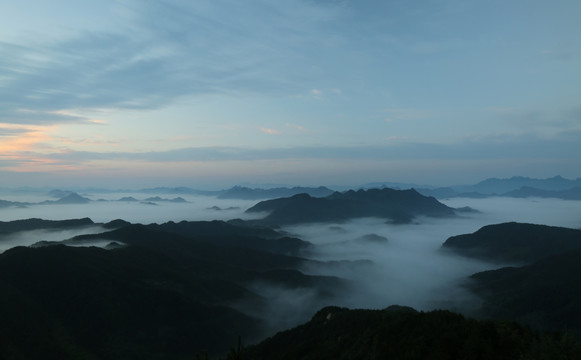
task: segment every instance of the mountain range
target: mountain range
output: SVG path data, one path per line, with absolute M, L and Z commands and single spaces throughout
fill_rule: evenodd
M 526 197 L 558 198 L 562 199 L 575 200 L 581 199 L 581 178 L 572 180 L 557 176 L 545 179 L 537 179 L 517 176 L 512 178 L 504 179 L 490 178 L 473 185 L 463 185 L 444 187 L 415 187 L 419 192 L 427 196 L 433 196 L 437 198 L 465 197 L 472 198 L 483 198 L 492 196 L 513 197 L 521 198 Z
M 442 250 L 453 256 L 461 256 L 510 266 L 474 274 L 465 279 L 463 287 L 483 301 L 462 315 L 446 311 L 421 312 L 400 306 L 377 310 L 351 310 L 327 305 L 356 288 L 355 279 L 306 274 L 302 269 L 333 267 L 335 262 L 314 261 L 306 257 L 316 245 L 278 230 L 279 225 L 332 221 L 338 222 L 361 217 L 380 217 L 391 223 L 405 223 L 422 216 L 446 217 L 455 216 L 456 210 L 416 191 L 385 188 L 331 193 L 323 198 L 302 194 L 259 202 L 247 211 L 267 213 L 263 220 L 186 221 L 144 225 L 117 220 L 99 225 L 88 218 L 55 221 L 30 219 L 0 223 L 1 238 L 32 230 L 102 229 L 95 233 L 80 235 L 60 242 L 40 241 L 33 247 L 15 247 L 0 254 L 0 358 L 15 359 L 194 358 L 202 349 L 214 357 L 223 356 L 239 336 L 247 343 L 254 343 L 268 335 L 272 337 L 253 346 L 232 348 L 227 358 L 269 359 L 386 358 L 421 359 L 441 359 L 579 358 L 581 333 L 581 292 L 578 285 L 581 274 L 581 230 L 513 222 L 488 225 L 471 234 L 450 236 L 442 245 Z M 273 334 L 288 327 L 281 323 L 275 324 L 270 317 L 281 306 L 263 289 L 276 289 L 292 303 L 294 291 L 310 294 L 309 311 L 323 308 L 310 320 L 297 327 Z M 363 246 L 385 245 L 391 243 L 386 238 L 370 233 L 352 240 Z M 110 244 L 106 248 L 84 247 L 96 241 Z M 69 193 L 62 198 L 76 199 L 79 194 Z
M 253 283 L 291 289 L 309 289 L 321 303 L 349 285 L 347 280 L 326 276 L 312 276 L 301 273 L 297 268 L 310 261 L 293 255 L 311 244 L 265 228 L 259 228 L 239 222 L 188 222 L 142 225 L 118 220 L 105 225 L 113 230 L 102 233 L 77 236 L 62 243 L 41 242 L 35 247 L 15 247 L 0 254 L 0 292 L 3 296 L 0 305 L 0 358 L 153 358 L 183 358 L 204 350 L 215 355 L 223 354 L 239 334 L 252 341 L 275 329 L 261 317 L 270 307 L 269 299 L 253 292 Z M 54 221 L 31 219 L 0 224 L 5 234 L 34 229 L 59 229 L 97 225 L 89 219 Z M 78 246 L 99 239 L 118 245 L 105 249 Z
M 426 197 L 413 190 L 398 190 L 385 188 L 383 189 L 376 189 L 341 192 L 336 192 L 324 198 L 318 198 L 312 197 L 307 194 L 301 194 L 290 197 L 263 201 L 248 209 L 248 213 L 263 212 L 269 212 L 262 220 L 256 221 L 262 224 L 277 225 L 316 222 L 344 221 L 350 219 L 366 217 L 378 217 L 397 223 L 406 223 L 412 221 L 415 216 L 430 216 L 439 217 L 456 215 L 453 209 L 443 204 L 432 197 Z

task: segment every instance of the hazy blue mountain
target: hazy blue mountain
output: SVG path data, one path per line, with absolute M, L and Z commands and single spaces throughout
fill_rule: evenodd
M 581 280 L 581 250 L 564 252 L 556 255 L 548 256 L 530 265 L 516 268 L 506 268 L 478 273 L 471 276 L 472 281 L 470 288 L 478 294 L 483 297 L 484 301 L 478 315 L 484 317 L 510 319 L 525 323 L 540 329 L 567 331 L 581 338 L 581 289 L 579 285 Z
M 65 197 L 73 193 L 73 191 L 56 189 L 52 189 L 54 190 L 49 191 L 48 195 L 54 198 L 60 199 Z
M 143 200 L 146 202 L 166 202 L 179 203 L 183 203 L 187 202 L 186 200 L 181 197 L 177 197 L 172 199 L 162 198 L 158 196 L 154 196 L 156 197 L 149 197 Z
M 410 308 L 398 306 L 393 306 L 383 310 L 351 310 L 335 307 L 326 307 L 321 310 L 308 322 L 295 328 L 281 332 L 255 346 L 231 352 L 229 359 L 286 359 L 290 360 L 307 359 L 327 360 L 344 359 L 415 359 L 419 360 L 442 359 L 521 359 L 578 358 L 581 354 L 581 349 L 578 343 L 564 340 L 558 336 L 541 335 L 521 325 L 505 322 L 478 321 L 447 311 L 418 312 Z
M 333 193 L 333 191 L 325 187 L 309 188 L 311 187 L 296 187 L 288 188 L 284 187 L 263 189 L 259 188 L 249 188 L 240 186 L 236 186 L 223 192 L 217 197 L 224 199 L 246 199 L 250 200 L 278 198 L 283 197 L 287 197 L 303 193 L 308 194 L 313 197 L 324 197 Z
M 563 190 L 544 190 L 526 186 L 528 187 L 521 187 L 520 189 L 511 191 L 504 194 L 502 196 L 522 198 L 530 197 L 551 198 L 555 198 L 567 200 L 581 200 L 581 187 L 577 187 L 569 189 Z
M 460 185 L 444 187 L 420 187 L 415 189 L 422 194 L 428 196 L 432 196 L 440 199 L 457 197 L 476 198 L 483 198 L 491 196 L 518 197 L 546 197 L 576 200 L 581 199 L 581 178 L 572 180 L 557 176 L 545 179 L 537 179 L 519 176 L 506 179 L 489 178 L 473 185 Z
M 25 207 L 29 205 L 33 205 L 31 203 L 19 202 L 10 201 L 6 200 L 0 200 L 0 208 L 13 207 Z
M 346 186 L 334 185 L 330 187 L 339 191 L 358 190 L 390 188 L 392 189 L 403 190 L 422 188 L 430 189 L 435 187 L 427 184 L 418 185 L 420 184 L 410 183 L 395 182 L 387 181 L 382 182 L 372 182 L 359 185 L 355 186 Z
M 44 201 L 38 204 L 86 204 L 90 202 L 91 202 L 91 200 L 76 193 L 72 192 L 71 192 L 66 195 L 58 200 L 50 200 Z
M 547 256 L 575 249 L 581 249 L 581 230 L 560 227 L 532 224 L 512 222 L 485 226 L 471 234 L 465 234 L 449 237 L 441 248 L 451 250 L 465 256 L 501 262 L 532 262 Z
M 153 188 L 147 188 L 138 190 L 136 191 L 140 193 L 155 194 L 163 194 L 194 195 L 215 196 L 219 195 L 222 191 L 216 191 L 200 190 L 187 187 L 157 187 Z
M 286 224 L 316 222 L 342 221 L 355 218 L 370 217 L 379 217 L 395 222 L 409 222 L 417 215 L 436 216 L 455 216 L 453 209 L 439 202 L 435 198 L 423 196 L 414 190 L 399 190 L 384 188 L 386 189 L 376 189 L 341 192 L 336 192 L 324 198 L 315 198 L 305 194 L 301 194 L 290 197 L 263 201 L 250 208 L 246 212 L 266 212 L 270 213 L 260 222 L 267 224 Z
M 427 196 L 432 196 L 439 199 L 443 199 L 456 197 L 471 198 L 479 199 L 480 198 L 485 198 L 491 196 L 491 195 L 484 194 L 476 191 L 466 192 L 458 192 L 449 187 L 443 188 L 437 188 L 431 189 L 425 188 L 415 189 L 421 194 Z
M 538 179 L 520 176 L 516 176 L 511 178 L 506 179 L 490 178 L 482 181 L 474 185 L 455 186 L 451 187 L 457 192 L 478 192 L 484 194 L 502 194 L 519 189 L 523 187 L 529 187 L 544 190 L 558 191 L 571 189 L 575 187 L 581 187 L 581 178 L 572 180 L 557 176 L 545 179 Z

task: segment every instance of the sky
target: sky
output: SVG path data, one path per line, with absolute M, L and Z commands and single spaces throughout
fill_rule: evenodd
M 0 186 L 102 186 L 106 187 L 183 186 L 218 189 L 240 183 L 306 185 L 344 185 L 386 181 L 439 185 L 474 183 L 489 177 L 581 177 L 581 21 L 581 2 L 574 0 L 537 1 L 409 0 L 372 1 L 368 0 L 207 0 L 99 0 L 0 0 Z

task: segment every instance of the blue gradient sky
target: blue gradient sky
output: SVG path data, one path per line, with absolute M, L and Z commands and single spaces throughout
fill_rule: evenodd
M 581 21 L 581 1 L 504 1 L 355 1 L 315 0 L 245 1 L 22 0 L 2 3 L 0 14 L 0 176 L 3 186 L 37 185 L 93 185 L 121 186 L 180 185 L 222 187 L 242 182 L 314 185 L 398 181 L 440 185 L 476 182 L 487 177 L 507 177 L 512 175 L 581 177 Z

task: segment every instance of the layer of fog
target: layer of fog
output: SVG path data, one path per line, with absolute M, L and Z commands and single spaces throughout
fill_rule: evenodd
M 274 285 L 254 284 L 253 290 L 269 299 L 269 307 L 261 310 L 262 314 L 269 322 L 273 329 L 280 330 L 307 321 L 314 312 L 326 305 L 346 306 L 352 308 L 384 308 L 394 304 L 410 306 L 420 310 L 447 309 L 469 313 L 481 304 L 481 300 L 473 295 L 465 286 L 469 276 L 477 272 L 494 269 L 513 264 L 490 263 L 466 258 L 441 249 L 441 245 L 450 236 L 473 232 L 486 225 L 514 221 L 578 228 L 581 224 L 581 202 L 552 199 L 525 199 L 491 198 L 487 199 L 455 199 L 444 202 L 451 207 L 469 206 L 481 212 L 469 213 L 457 218 L 418 218 L 413 224 L 403 225 L 388 224 L 382 219 L 360 219 L 338 224 L 315 224 L 288 226 L 282 229 L 286 232 L 315 244 L 315 248 L 302 256 L 323 263 L 310 263 L 301 269 L 305 274 L 335 276 L 350 280 L 354 286 L 330 299 L 323 299 L 310 288 L 284 289 Z
M 86 204 L 36 204 L 23 207 L 10 207 L 0 208 L 0 221 L 8 221 L 32 218 L 40 218 L 50 220 L 60 220 L 87 217 L 91 218 L 94 222 L 105 223 L 117 219 L 122 219 L 134 223 L 161 223 L 170 221 L 227 220 L 236 218 L 249 219 L 260 217 L 262 214 L 245 214 L 245 210 L 258 202 L 253 200 L 219 199 L 211 196 L 179 195 L 188 202 L 183 203 L 164 201 L 143 201 L 147 198 L 158 196 L 163 199 L 174 199 L 177 195 L 155 194 L 116 193 L 114 194 L 81 194 L 94 201 Z M 140 201 L 116 201 L 124 197 L 133 197 Z M 12 195 L 11 201 L 26 201 Z M 42 201 L 56 199 L 46 196 Z
M 383 308 L 395 304 L 411 306 L 422 311 L 437 308 L 462 309 L 477 305 L 480 301 L 461 286 L 468 276 L 476 272 L 500 267 L 505 264 L 494 264 L 472 260 L 440 250 L 442 243 L 450 236 L 473 232 L 486 225 L 511 221 L 526 222 L 574 228 L 581 228 L 581 201 L 570 201 L 555 199 L 531 199 L 497 198 L 475 199 L 456 198 L 442 201 L 452 207 L 470 206 L 480 213 L 466 213 L 461 217 L 450 219 L 421 218 L 409 225 L 392 225 L 380 219 L 359 219 L 339 224 L 313 224 L 284 227 L 284 231 L 315 244 L 314 249 L 302 255 L 309 259 L 328 263 L 324 265 L 313 263 L 301 269 L 305 274 L 334 276 L 350 280 L 354 286 L 347 292 L 341 291 L 333 297 L 321 297 L 316 288 L 288 288 L 261 283 L 249 284 L 250 289 L 269 301 L 269 306 L 251 314 L 262 317 L 269 322 L 274 330 L 284 329 L 307 320 L 321 307 L 329 305 L 347 306 L 353 308 Z M 96 222 L 103 223 L 120 218 L 135 223 L 163 223 L 169 221 L 227 220 L 237 218 L 249 219 L 262 216 L 245 214 L 245 210 L 258 202 L 254 200 L 219 199 L 206 196 L 180 195 L 187 203 L 157 202 L 153 205 L 140 202 L 94 201 L 87 204 L 55 205 L 34 205 L 23 208 L 0 208 L 0 221 L 36 218 L 55 220 L 89 217 Z M 66 231 L 30 231 L 0 237 L 0 252 L 17 245 L 31 245 L 39 241 L 62 241 L 81 234 L 104 232 L 103 228 L 96 226 Z M 82 194 L 93 200 L 116 200 L 128 195 L 142 201 L 157 194 Z M 158 194 L 160 198 L 171 199 L 176 195 Z M 25 201 L 12 196 L 11 201 Z M 361 237 L 370 234 L 378 235 L 362 239 Z M 109 242 L 101 242 L 98 246 L 106 246 Z M 386 243 L 381 237 L 388 238 Z
M 469 206 L 478 210 L 482 213 L 470 216 L 483 225 L 511 221 L 532 223 L 573 228 L 581 228 L 581 201 L 556 199 L 554 198 L 522 198 L 490 197 L 492 198 L 477 199 L 455 198 L 440 201 L 451 207 L 458 208 L 458 207 Z
M 178 222 L 183 220 L 190 221 L 228 220 L 237 218 L 246 219 L 252 219 L 264 216 L 263 214 L 247 214 L 243 212 L 258 201 L 252 200 L 220 199 L 210 196 L 180 195 L 187 202 L 154 201 L 146 201 L 147 198 L 158 196 L 163 199 L 174 199 L 179 195 L 159 194 L 127 193 L 81 194 L 83 197 L 90 198 L 91 202 L 84 204 L 37 204 L 42 201 L 55 200 L 47 194 L 31 193 L 0 194 L 0 199 L 18 202 L 28 202 L 37 203 L 23 207 L 8 207 L 0 208 L 0 221 L 9 221 L 33 218 L 39 218 L 47 220 L 62 220 L 83 218 L 88 217 L 96 223 L 105 223 L 117 219 L 121 219 L 134 223 L 146 224 L 173 221 Z M 78 235 L 99 233 L 112 230 L 96 226 L 73 229 L 59 230 L 43 230 L 25 231 L 7 235 L 0 235 L 0 253 L 16 246 L 28 246 L 41 242 L 59 242 L 71 246 L 90 246 L 107 247 L 111 241 L 76 242 L 66 241 Z M 133 197 L 139 201 L 117 201 L 124 197 Z
M 81 235 L 100 233 L 110 230 L 97 225 L 98 226 L 92 226 L 64 229 L 58 229 L 22 231 L 4 235 L 0 235 L 0 253 L 17 246 L 29 246 L 44 242 L 62 242 L 70 239 L 76 236 Z M 78 246 L 91 246 L 106 247 L 111 241 L 106 242 L 102 241 L 96 241 L 98 242 L 87 243 L 89 242 L 81 243 L 68 242 L 67 245 Z

